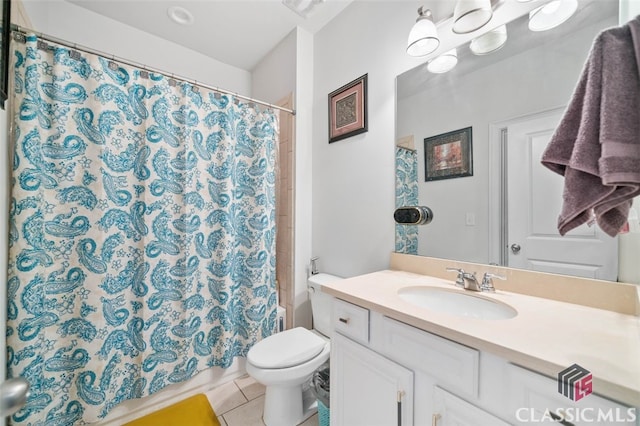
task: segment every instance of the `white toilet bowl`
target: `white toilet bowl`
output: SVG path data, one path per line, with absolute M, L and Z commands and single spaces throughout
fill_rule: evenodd
M 330 332 L 331 297 L 321 292 L 321 283 L 342 279 L 328 274 L 317 274 L 309 277 L 309 291 L 315 329 L 311 331 L 300 327 L 277 333 L 259 342 L 250 349 L 247 355 L 246 371 L 256 380 L 266 386 L 263 421 L 268 426 L 293 426 L 302 422 L 317 411 L 316 399 L 306 385 L 314 372 L 330 357 L 330 344 L 328 336 Z
M 330 352 L 330 343 L 312 331 L 299 327 L 279 333 L 258 343 L 248 352 L 246 368 L 247 373 L 259 382 L 266 386 L 264 411 L 263 420 L 267 426 L 292 426 L 298 424 L 315 412 L 315 400 L 308 391 L 304 392 L 303 387 L 309 380 L 313 372 L 329 358 Z

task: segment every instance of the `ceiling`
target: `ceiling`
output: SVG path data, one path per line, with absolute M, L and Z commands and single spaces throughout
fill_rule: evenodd
M 103 0 L 66 0 L 74 4 L 133 27 L 191 49 L 227 64 L 249 71 L 287 35 L 298 26 L 314 34 L 341 12 L 352 0 L 325 0 L 316 6 L 309 16 L 305 19 L 287 7 L 279 0 Z M 167 11 L 172 6 L 181 6 L 188 10 L 195 18 L 194 23 L 190 25 L 180 25 L 169 18 Z

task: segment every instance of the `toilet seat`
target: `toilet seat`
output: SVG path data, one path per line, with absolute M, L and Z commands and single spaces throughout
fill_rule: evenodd
M 320 354 L 326 345 L 326 341 L 312 332 L 302 327 L 299 327 L 281 332 L 271 336 L 259 342 L 251 348 L 247 355 L 247 361 L 256 367 L 267 369 L 278 369 L 292 367 L 306 362 Z

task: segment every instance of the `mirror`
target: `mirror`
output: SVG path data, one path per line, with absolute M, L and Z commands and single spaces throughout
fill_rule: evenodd
M 618 1 L 581 0 L 576 14 L 563 24 L 549 31 L 533 32 L 528 29 L 528 15 L 518 17 L 507 24 L 508 39 L 504 47 L 490 54 L 477 56 L 470 52 L 468 42 L 458 47 L 458 64 L 453 70 L 443 74 L 433 74 L 427 71 L 425 63 L 398 76 L 396 83 L 396 205 L 423 205 L 433 209 L 433 222 L 426 226 L 396 226 L 396 251 L 406 253 L 479 263 L 490 263 L 519 267 L 510 262 L 507 250 L 512 245 L 505 237 L 507 230 L 508 183 L 505 145 L 500 140 L 504 123 L 515 122 L 523 118 L 553 112 L 560 114 L 569 102 L 593 42 L 600 31 L 618 25 Z M 467 128 L 471 126 L 472 175 L 425 181 L 425 139 Z M 617 262 L 618 241 L 610 239 L 610 256 Z M 592 270 L 568 274 L 616 280 L 617 264 L 613 278 L 590 275 Z M 561 190 L 557 202 L 549 203 L 549 209 L 557 209 L 556 218 L 561 202 Z M 552 269 L 545 272 L 566 273 Z M 429 145 L 429 156 L 434 155 Z

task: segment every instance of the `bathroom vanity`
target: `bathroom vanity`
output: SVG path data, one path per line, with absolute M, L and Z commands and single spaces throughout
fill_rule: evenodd
M 640 425 L 640 325 L 638 291 L 637 287 L 491 266 L 490 272 L 505 275 L 508 280 L 496 282 L 496 293 L 471 292 L 454 287 L 455 276 L 445 271 L 445 265 L 483 274 L 488 266 L 398 254 L 392 254 L 391 269 L 325 285 L 322 290 L 334 296 L 331 366 L 331 424 L 335 426 L 380 425 L 520 425 L 536 423 L 575 425 Z M 427 288 L 440 305 L 426 305 L 417 297 L 399 297 L 407 289 Z M 449 293 L 483 300 L 476 309 L 475 301 L 462 310 L 447 301 Z M 499 314 L 481 312 L 485 303 L 513 309 L 515 317 L 507 310 Z M 565 370 L 573 377 L 568 387 L 559 388 L 558 374 Z M 613 298 L 615 306 L 601 306 L 600 291 L 607 292 L 609 301 Z M 573 399 L 559 392 L 566 388 L 574 390 Z M 577 295 L 581 285 L 593 296 Z M 513 280 L 526 283 L 524 288 Z

